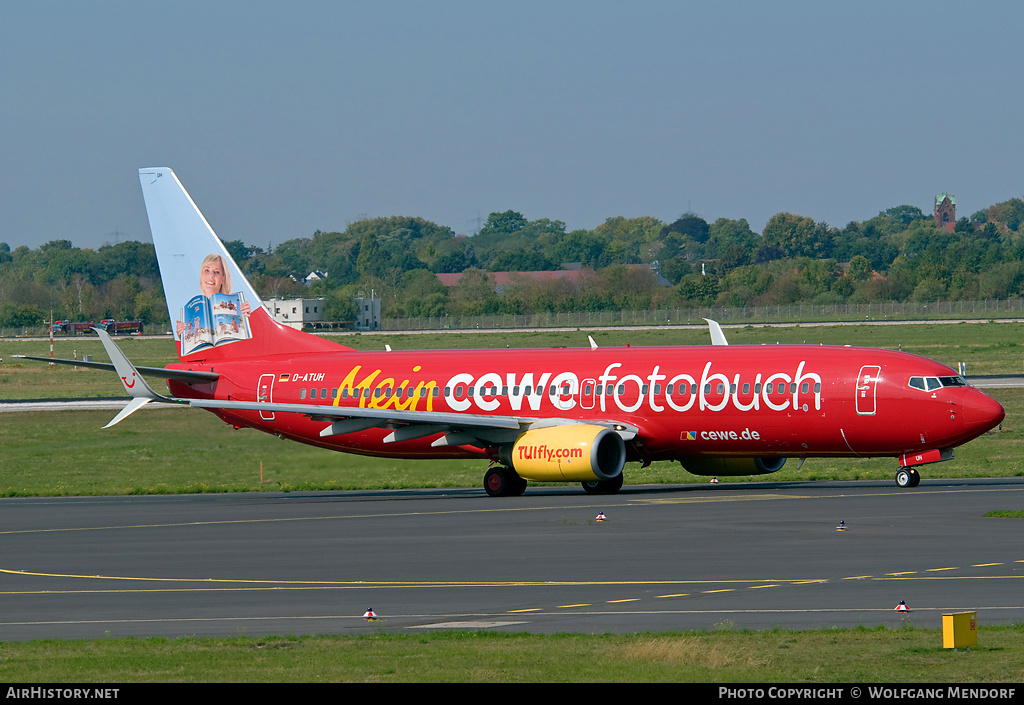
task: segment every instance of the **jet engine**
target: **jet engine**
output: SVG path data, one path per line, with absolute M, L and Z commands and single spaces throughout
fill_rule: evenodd
M 520 477 L 536 481 L 602 481 L 613 480 L 621 475 L 626 457 L 625 445 L 620 435 L 611 429 L 602 426 L 582 424 L 545 427 L 527 431 L 519 436 L 513 443 L 502 447 L 499 452 L 499 458 L 502 463 L 513 468 Z
M 683 468 L 692 474 L 698 475 L 715 476 L 719 475 L 728 476 L 756 475 L 773 473 L 781 470 L 787 459 L 783 457 L 690 457 L 680 460 Z

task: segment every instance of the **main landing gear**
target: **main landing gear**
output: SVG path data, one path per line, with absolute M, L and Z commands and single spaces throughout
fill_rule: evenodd
M 897 486 L 904 488 L 916 487 L 919 483 L 921 478 L 917 470 L 910 468 L 901 468 L 897 473 L 895 478 Z
M 502 466 L 494 466 L 487 471 L 484 478 L 484 488 L 488 495 L 493 497 L 508 496 L 518 496 L 523 494 L 527 486 L 527 480 L 523 479 L 510 468 Z
M 623 485 L 623 475 L 619 474 L 617 477 L 611 480 L 599 481 L 585 481 L 581 483 L 584 490 L 590 494 L 613 494 L 619 491 Z

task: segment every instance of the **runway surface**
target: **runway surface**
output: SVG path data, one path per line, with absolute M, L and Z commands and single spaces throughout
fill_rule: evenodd
M 400 632 L 450 628 L 595 633 L 728 628 L 813 628 L 911 624 L 937 629 L 945 612 L 977 611 L 980 626 L 1024 622 L 1024 520 L 983 518 L 988 510 L 1024 508 L 1024 479 L 924 480 L 918 488 L 902 490 L 887 482 L 771 483 L 629 487 L 612 497 L 594 497 L 574 488 L 531 487 L 523 497 L 492 499 L 478 489 L 79 498 L 0 499 L 0 641 L 82 637 Z M 911 608 L 907 615 L 893 611 L 902 599 Z M 375 623 L 362 619 L 369 607 L 380 617 Z

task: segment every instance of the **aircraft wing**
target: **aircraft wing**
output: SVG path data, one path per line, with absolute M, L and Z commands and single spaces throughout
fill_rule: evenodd
M 446 434 L 433 442 L 432 446 L 473 445 L 511 442 L 523 432 L 531 428 L 582 423 L 571 419 L 560 419 L 470 414 L 426 411 L 410 411 L 339 406 L 202 399 L 168 398 L 162 396 L 161 401 L 183 404 L 198 408 L 303 414 L 314 420 L 329 423 L 320 433 L 321 438 L 357 432 L 373 428 L 388 428 L 394 431 L 384 439 L 385 443 L 411 440 L 441 433 Z M 634 426 L 613 421 L 586 422 L 614 429 L 625 440 L 632 440 L 639 430 Z

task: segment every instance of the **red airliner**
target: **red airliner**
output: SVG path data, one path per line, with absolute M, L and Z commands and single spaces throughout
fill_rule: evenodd
M 131 400 L 108 427 L 154 399 L 208 409 L 234 427 L 247 427 L 332 450 L 382 457 L 432 459 L 477 458 L 490 464 L 483 485 L 490 496 L 521 495 L 528 482 L 579 481 L 588 493 L 611 493 L 621 489 L 626 462 L 678 461 L 692 474 L 711 476 L 767 474 L 780 470 L 789 457 L 898 457 L 897 485 L 912 488 L 921 480 L 916 466 L 953 458 L 953 448 L 977 437 L 1003 421 L 1004 409 L 945 365 L 915 355 L 881 349 L 803 345 L 728 346 L 719 326 L 711 321 L 713 346 L 558 349 L 360 352 L 275 322 L 170 169 L 151 168 L 139 170 L 172 321 L 177 321 L 180 362 L 161 368 L 135 368 L 105 332 L 97 331 Z M 244 313 L 244 330 L 218 337 L 217 315 L 237 316 Z M 166 379 L 172 396 L 157 395 L 146 383 L 143 374 Z

